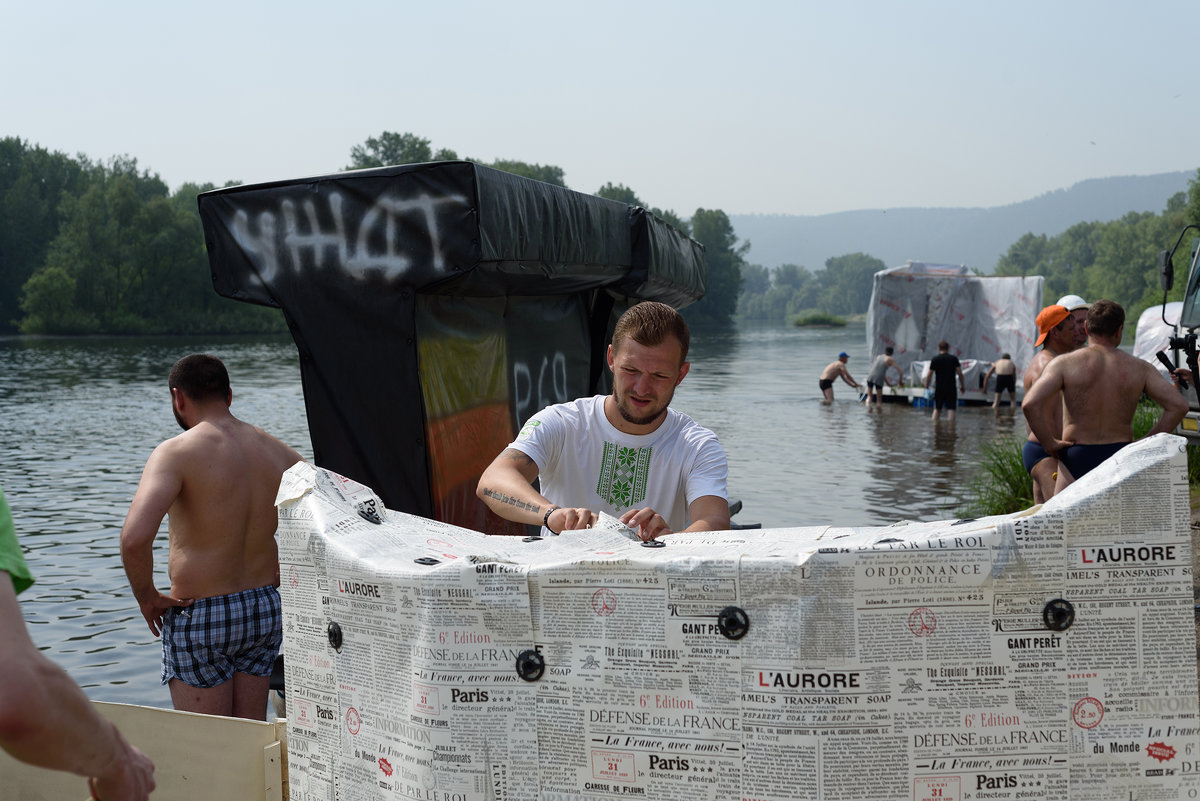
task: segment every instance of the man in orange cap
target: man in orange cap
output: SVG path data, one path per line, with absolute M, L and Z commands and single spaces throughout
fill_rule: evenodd
M 1028 394 L 1051 360 L 1060 355 L 1073 351 L 1079 346 L 1075 334 L 1075 324 L 1070 311 L 1064 306 L 1055 304 L 1043 308 L 1036 318 L 1039 334 L 1034 346 L 1045 346 L 1036 354 L 1023 375 L 1024 393 Z M 1033 497 L 1035 504 L 1043 503 L 1053 496 L 1058 467 L 1058 460 L 1045 451 L 1031 429 L 1022 451 L 1023 464 L 1032 477 Z M 1053 423 L 1057 432 L 1061 432 L 1062 424 L 1061 401 L 1053 411 Z
M 1059 491 L 1089 472 L 1133 440 L 1132 420 L 1143 393 L 1162 407 L 1162 415 L 1146 436 L 1173 431 L 1188 410 L 1188 404 L 1181 394 L 1148 363 L 1120 350 L 1125 314 L 1120 304 L 1110 300 L 1100 300 L 1090 306 L 1086 319 L 1088 345 L 1050 363 L 1031 392 L 1026 394 L 1023 411 L 1031 429 L 1037 433 L 1047 452 L 1057 457 L 1060 465 L 1056 486 Z M 1058 420 L 1058 428 L 1053 427 L 1054 414 Z

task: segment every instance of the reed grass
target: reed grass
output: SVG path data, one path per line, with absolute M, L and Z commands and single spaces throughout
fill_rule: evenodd
M 978 517 L 1016 513 L 1033 505 L 1031 480 L 1024 467 L 1021 455 L 1024 439 L 1008 436 L 999 438 L 984 446 L 981 456 L 980 469 L 969 483 L 964 495 L 964 504 L 958 513 L 963 517 Z M 1161 409 L 1153 402 L 1143 398 L 1136 411 L 1132 423 L 1135 440 L 1146 436 L 1157 420 Z M 1193 496 L 1200 492 L 1200 447 L 1188 444 L 1186 448 L 1188 465 L 1188 479 Z

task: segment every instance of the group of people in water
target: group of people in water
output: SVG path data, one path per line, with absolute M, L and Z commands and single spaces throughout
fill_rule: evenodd
M 1021 456 L 1032 481 L 1034 503 L 1042 503 L 1091 470 L 1133 440 L 1132 420 L 1141 396 L 1146 395 L 1162 407 L 1162 413 L 1149 434 L 1173 431 L 1188 411 L 1188 404 L 1177 388 L 1192 376 L 1184 367 L 1173 370 L 1174 385 L 1160 374 L 1156 367 L 1119 349 L 1124 332 L 1125 312 L 1121 305 L 1108 299 L 1089 304 L 1077 295 L 1068 295 L 1041 310 L 1035 320 L 1039 332 L 1034 347 L 1041 347 L 1024 371 L 1022 409 L 1030 431 Z M 961 364 L 942 340 L 923 378 L 933 407 L 932 418 L 953 421 L 959 392 L 966 392 Z M 1015 406 L 1017 365 L 1006 352 L 986 372 L 980 385 L 985 388 L 993 375 L 997 376 L 992 407 L 998 409 L 1004 392 Z M 868 409 L 880 407 L 882 386 L 889 369 L 902 373 L 890 346 L 873 360 L 865 399 Z M 825 404 L 833 401 L 833 383 L 838 377 L 857 390 L 860 386 L 847 371 L 848 354 L 843 352 L 821 372 L 819 384 Z

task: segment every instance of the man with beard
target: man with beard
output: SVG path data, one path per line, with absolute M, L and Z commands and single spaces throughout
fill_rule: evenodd
M 646 301 L 629 308 L 617 322 L 606 355 L 613 378 L 613 392 L 547 407 L 531 417 L 511 444 L 483 471 L 476 495 L 498 515 L 514 522 L 540 525 L 551 535 L 592 526 L 601 510 L 615 516 L 648 540 L 677 531 L 726 530 L 731 526 L 726 492 L 727 460 L 715 434 L 669 406 L 674 390 L 687 374 L 691 365 L 686 361 L 690 335 L 684 319 L 669 305 Z M 540 478 L 540 493 L 532 485 Z
M 282 638 L 275 500 L 283 472 L 303 458 L 292 448 L 230 414 L 232 396 L 226 367 L 215 357 L 196 354 L 183 358 L 173 366 L 168 380 L 174 416 L 185 432 L 158 445 L 147 462 L 120 535 L 122 560 L 134 594 L 151 631 L 163 639 L 162 683 L 169 684 L 174 707 L 179 710 L 263 720 L 266 712 L 270 675 Z M 164 516 L 169 516 L 169 596 L 154 585 L 153 544 Z

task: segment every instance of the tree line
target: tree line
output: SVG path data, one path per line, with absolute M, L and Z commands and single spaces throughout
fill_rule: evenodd
M 214 185 L 185 184 L 173 194 L 157 175 L 139 168 L 136 159 L 123 156 L 102 163 L 55 153 L 11 137 L 0 139 L 0 332 L 71 334 L 156 334 L 243 333 L 287 330 L 279 311 L 220 298 L 212 289 L 195 197 Z M 705 245 L 709 276 L 706 297 L 683 312 L 696 327 L 728 325 L 733 319 L 781 323 L 805 313 L 858 314 L 868 310 L 874 273 L 887 266 L 869 254 L 855 253 L 829 258 L 820 271 L 789 263 L 770 268 L 747 261 L 751 243 L 739 240 L 724 210 L 698 208 L 686 219 L 673 211 L 649 206 L 629 187 L 609 182 L 595 190 L 594 195 L 643 207 Z M 1046 298 L 1072 293 L 1093 299 L 1107 296 L 1124 304 L 1132 320 L 1145 307 L 1161 302 L 1156 253 L 1171 244 L 1185 224 L 1200 222 L 1200 170 L 1187 191 L 1169 199 L 1163 213 L 1132 213 L 1111 222 L 1082 222 L 1055 236 L 1025 234 L 995 264 L 995 275 L 1044 275 Z M 460 158 L 456 153 L 415 134 L 385 132 L 351 148 L 347 170 Z M 486 165 L 566 188 L 563 168 L 500 158 Z M 1187 247 L 1176 256 L 1176 275 L 1184 276 L 1189 265 Z M 1184 280 L 1178 280 L 1171 299 L 1182 298 Z
M 279 311 L 221 298 L 212 288 L 196 199 L 199 193 L 217 188 L 211 184 L 185 184 L 173 194 L 157 175 L 139 168 L 136 159 L 122 156 L 100 164 L 82 156 L 71 158 L 11 137 L 0 140 L 0 333 L 83 334 L 152 334 L 249 333 L 287 330 Z M 746 247 L 739 246 L 728 216 L 721 210 L 697 209 L 688 220 L 671 211 L 647 207 L 630 188 L 610 182 L 599 188 L 595 195 L 645 207 L 706 246 L 709 269 L 707 297 L 684 311 L 694 325 L 725 324 L 732 318 L 741 284 L 740 272 Z M 451 149 L 433 149 L 429 140 L 412 134 L 386 132 L 352 148 L 346 170 L 460 158 Z M 566 188 L 560 167 L 503 159 L 485 165 Z
M 1080 222 L 1056 236 L 1024 234 L 999 258 L 991 273 L 998 276 L 1041 275 L 1045 278 L 1043 298 L 1047 304 L 1066 294 L 1076 294 L 1090 300 L 1108 298 L 1124 305 L 1128 319 L 1135 322 L 1143 310 L 1164 301 L 1159 279 L 1158 252 L 1171 248 L 1186 224 L 1200 224 L 1200 169 L 1187 190 L 1169 198 L 1162 213 L 1130 212 L 1120 219 L 1104 222 Z M 779 323 L 817 312 L 841 315 L 861 314 L 868 310 L 875 272 L 886 268 L 882 261 L 860 252 L 827 259 L 824 270 L 815 272 L 798 265 L 786 264 L 770 269 L 751 263 L 742 267 L 743 289 L 737 308 L 737 320 Z M 1181 246 L 1174 257 L 1176 283 L 1167 300 L 1182 300 L 1192 248 Z

